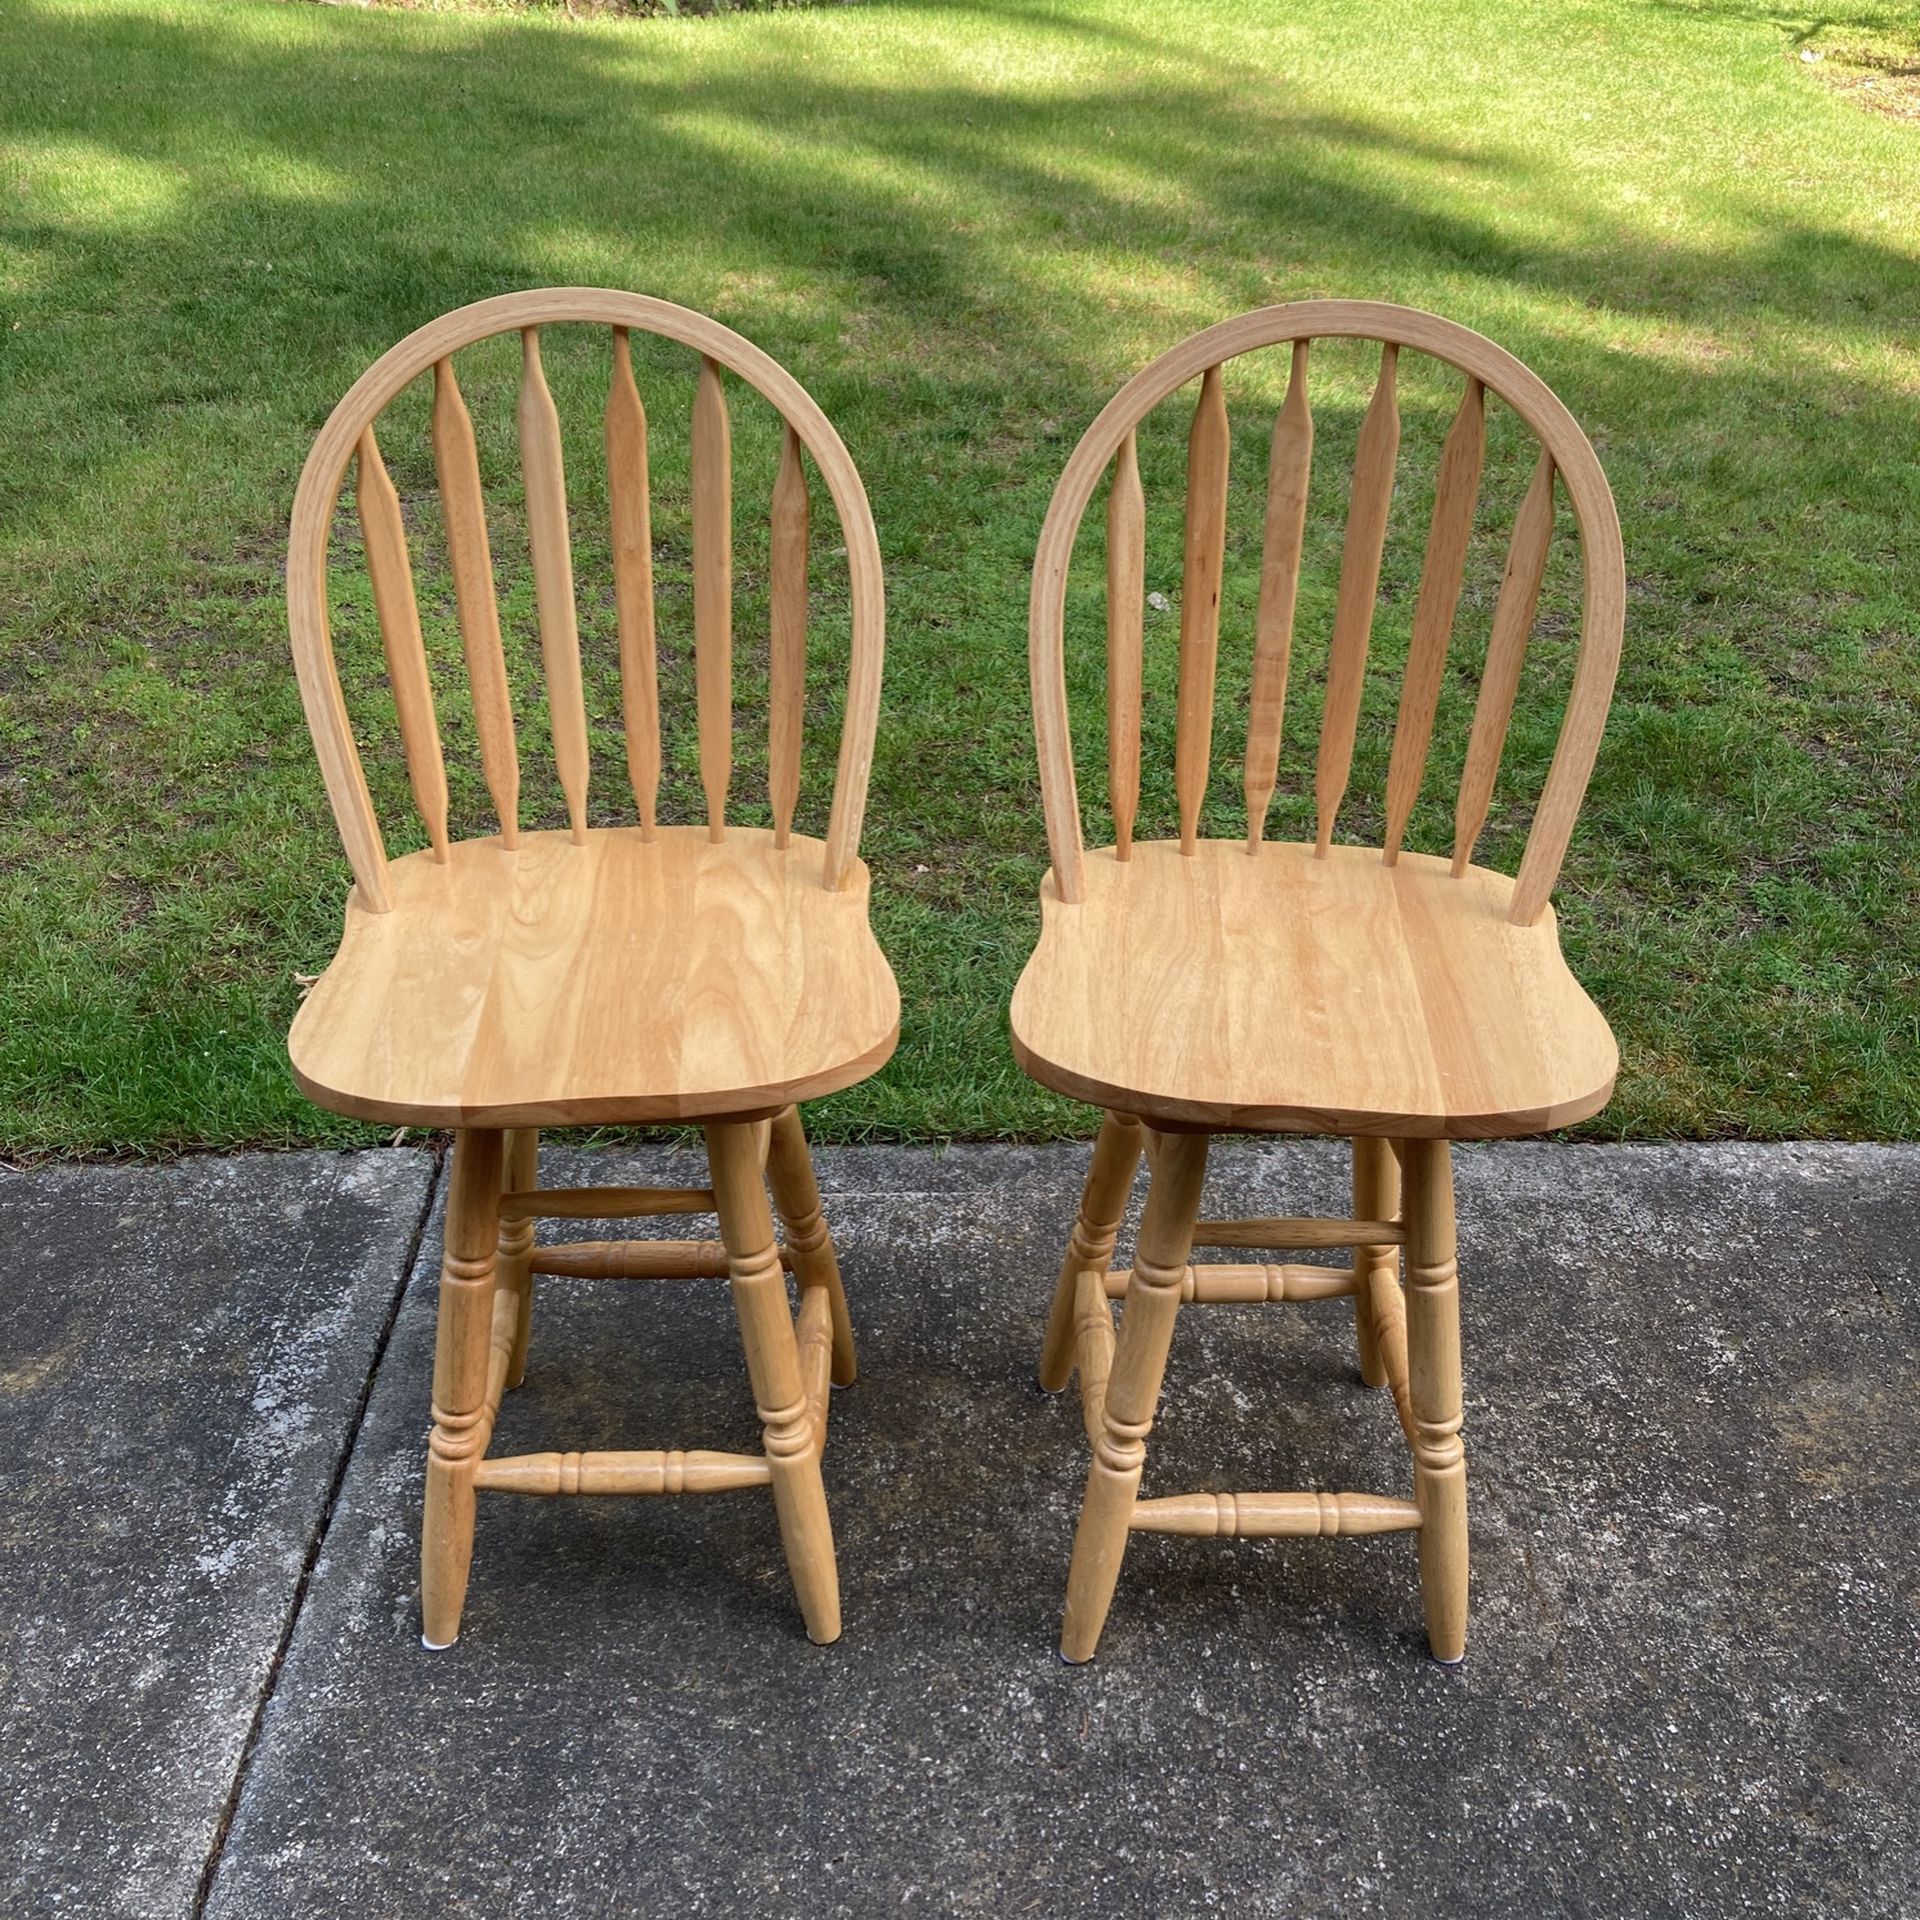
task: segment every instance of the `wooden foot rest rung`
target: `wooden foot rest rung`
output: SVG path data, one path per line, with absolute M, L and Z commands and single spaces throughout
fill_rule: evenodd
M 1192 1243 L 1197 1246 L 1241 1248 L 1275 1248 L 1308 1250 L 1404 1244 L 1407 1233 L 1400 1222 L 1340 1220 L 1283 1217 L 1228 1221 L 1200 1221 L 1193 1230 Z
M 667 1495 L 715 1492 L 771 1484 L 769 1462 L 762 1456 L 713 1451 L 610 1451 L 602 1452 L 543 1452 L 483 1459 L 476 1468 L 475 1489 L 538 1495 Z
M 1370 1535 L 1420 1528 L 1422 1514 L 1413 1501 L 1360 1493 L 1256 1492 L 1219 1494 L 1193 1493 L 1136 1501 L 1130 1522 L 1131 1531 L 1202 1537 L 1313 1537 Z
M 1305 1301 L 1352 1296 L 1356 1279 L 1351 1270 L 1301 1265 L 1248 1265 L 1219 1263 L 1189 1266 L 1180 1290 L 1181 1302 L 1222 1303 Z M 1124 1298 L 1131 1275 L 1130 1269 L 1114 1269 L 1105 1275 L 1105 1292 L 1109 1298 Z
M 727 1278 L 730 1270 L 726 1248 L 720 1241 L 634 1241 L 582 1242 L 533 1247 L 529 1270 L 541 1275 L 594 1278 Z M 783 1267 L 792 1269 L 791 1252 L 784 1244 L 776 1248 Z
M 582 1188 L 553 1190 L 532 1190 L 504 1194 L 499 1202 L 501 1219 L 557 1218 L 614 1219 L 715 1211 L 717 1202 L 711 1188 Z

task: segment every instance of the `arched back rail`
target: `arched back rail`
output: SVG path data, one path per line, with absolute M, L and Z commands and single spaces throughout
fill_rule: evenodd
M 1084 513 L 1102 477 L 1112 471 L 1107 507 L 1109 786 L 1119 860 L 1128 859 L 1139 798 L 1145 508 L 1134 434 L 1142 418 L 1196 376 L 1201 382 L 1189 440 L 1174 776 L 1182 851 L 1193 852 L 1209 778 L 1230 446 L 1222 367 L 1236 356 L 1287 342 L 1293 349 L 1288 387 L 1272 431 L 1243 778 L 1249 854 L 1257 856 L 1275 786 L 1313 449 L 1309 378 L 1314 339 L 1363 339 L 1381 344 L 1379 375 L 1359 431 L 1327 665 L 1326 690 L 1314 778 L 1318 852 L 1325 855 L 1348 786 L 1399 447 L 1398 359 L 1408 348 L 1447 363 L 1466 377 L 1460 404 L 1444 445 L 1391 752 L 1382 858 L 1394 863 L 1423 777 L 1479 494 L 1488 391 L 1506 403 L 1539 441 L 1540 454 L 1511 535 L 1455 811 L 1454 873 L 1464 873 L 1487 815 L 1553 533 L 1556 482 L 1565 489 L 1578 528 L 1583 564 L 1583 611 L 1578 656 L 1555 754 L 1534 815 L 1509 911 L 1514 923 L 1531 924 L 1549 901 L 1592 770 L 1613 689 L 1623 635 L 1626 580 L 1617 512 L 1597 455 L 1571 414 L 1535 374 L 1485 337 L 1433 315 L 1376 302 L 1308 301 L 1252 311 L 1195 334 L 1154 361 L 1117 393 L 1089 427 L 1062 470 L 1037 547 L 1030 599 L 1030 664 L 1040 770 L 1055 888 L 1065 902 L 1082 898 L 1084 853 L 1066 696 L 1064 632 L 1067 572 Z
M 448 857 L 448 789 L 399 501 L 381 458 L 374 426 L 385 407 L 418 376 L 433 373 L 432 444 L 483 775 L 508 847 L 519 834 L 519 764 L 475 438 L 452 359 L 459 350 L 500 333 L 519 333 L 523 357 L 517 416 L 529 543 L 555 759 L 573 839 L 584 839 L 590 770 L 560 424 L 541 363 L 540 329 L 579 323 L 610 329 L 611 374 L 604 416 L 613 578 L 629 777 L 643 834 L 653 837 L 662 767 L 645 410 L 634 378 L 628 334 L 637 330 L 682 344 L 701 356 L 691 429 L 695 668 L 700 771 L 711 838 L 723 839 L 732 767 L 732 441 L 723 373 L 735 375 L 774 406 L 785 426 L 770 508 L 769 791 L 777 846 L 787 846 L 800 783 L 808 587 L 808 459 L 825 483 L 845 534 L 852 644 L 824 872 L 829 889 L 843 885 L 857 852 L 874 745 L 884 646 L 883 580 L 876 532 L 862 481 L 834 427 L 799 383 L 760 349 L 712 319 L 665 301 L 615 290 L 553 287 L 484 299 L 424 325 L 373 363 L 335 408 L 316 439 L 299 481 L 290 525 L 288 623 L 303 705 L 361 902 L 373 912 L 390 908 L 385 845 L 347 713 L 331 642 L 327 588 L 328 536 L 349 465 L 412 793 L 436 858 Z

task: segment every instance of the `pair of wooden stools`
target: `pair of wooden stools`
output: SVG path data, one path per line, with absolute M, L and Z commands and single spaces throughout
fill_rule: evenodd
M 1077 1368 L 1093 1457 L 1067 1584 L 1063 1655 L 1092 1656 L 1131 1531 L 1237 1536 L 1417 1532 L 1430 1645 L 1446 1661 L 1465 1649 L 1467 1530 L 1450 1141 L 1543 1131 L 1598 1111 L 1617 1070 L 1611 1034 L 1562 961 L 1549 898 L 1597 750 L 1622 641 L 1624 581 L 1618 522 L 1597 456 L 1563 405 L 1511 355 L 1452 322 L 1372 302 L 1309 302 L 1254 311 L 1192 336 L 1146 368 L 1100 413 L 1065 466 L 1039 541 L 1031 594 L 1031 677 L 1050 858 L 1039 943 L 1012 999 L 1013 1046 L 1027 1073 L 1106 1112 L 1045 1332 L 1041 1382 L 1058 1390 Z M 354 878 L 341 947 L 295 1018 L 290 1052 L 302 1088 L 326 1107 L 383 1123 L 455 1130 L 426 1480 L 421 1607 L 429 1646 L 457 1636 L 480 1492 L 654 1494 L 769 1486 L 807 1632 L 824 1643 L 840 1633 L 836 1563 L 820 1468 L 830 1387 L 854 1379 L 852 1327 L 795 1102 L 858 1083 L 892 1055 L 899 995 L 868 924 L 868 874 L 857 852 L 877 720 L 884 628 L 880 553 L 861 479 L 827 417 L 787 372 L 734 332 L 689 310 L 625 292 L 559 288 L 489 299 L 431 322 L 375 362 L 329 417 L 303 470 L 293 514 L 288 574 L 291 639 L 306 712 Z M 1413 1455 L 1413 1499 L 1346 1493 L 1138 1494 L 1179 1304 L 1352 1297 L 1363 1377 L 1390 1388 Z M 501 1396 L 523 1376 L 534 1275 L 729 1278 L 763 1435 L 763 1452 L 489 1453 Z M 1311 844 L 1264 839 L 1275 786 L 1311 470 L 1310 343 L 1331 337 L 1379 342 L 1379 376 L 1360 426 L 1325 669 Z M 1398 457 L 1397 360 L 1404 349 L 1450 364 L 1466 381 L 1439 463 L 1375 846 L 1334 844 L 1355 746 Z M 1292 360 L 1272 433 L 1249 678 L 1244 839 L 1203 838 L 1230 491 L 1224 363 L 1281 344 Z M 605 492 L 576 521 L 617 641 L 621 716 L 636 823 L 590 824 L 587 697 L 559 416 L 542 362 L 542 331 L 572 322 L 611 333 L 603 412 Z M 698 355 L 685 484 L 701 824 L 662 824 L 663 723 L 653 564 L 682 524 L 656 538 L 634 335 Z M 1179 838 L 1139 841 L 1146 515 L 1135 429 L 1155 405 L 1198 377 L 1187 464 L 1174 772 Z M 1448 860 L 1404 850 L 1443 693 L 1481 490 L 1491 391 L 1539 444 L 1492 603 Z M 1583 621 L 1565 716 L 1516 879 L 1470 863 L 1493 793 L 1555 527 L 1556 477 L 1573 512 L 1584 566 Z M 779 418 L 765 559 L 768 828 L 727 822 L 733 755 L 733 452 L 725 374 L 769 401 Z M 1223 1131 L 1334 1133 L 1353 1139 L 1353 1219 L 1201 1220 L 1208 1137 Z M 1083 513 L 1106 474 L 1107 731 L 1113 845 L 1085 849 L 1069 734 L 1064 642 L 1070 564 Z M 824 484 L 844 545 L 850 646 L 826 838 L 794 832 L 807 722 L 810 466 Z M 710 1187 L 545 1191 L 536 1168 L 542 1126 L 700 1124 Z M 544 717 L 567 827 L 523 829 L 514 697 L 496 587 L 495 537 L 525 542 L 544 673 Z M 334 576 L 342 626 L 376 624 L 425 849 L 389 858 L 347 704 L 379 701 L 378 673 L 340 673 L 328 616 Z M 525 525 L 492 520 L 453 356 L 497 334 L 519 335 L 517 434 Z M 457 839 L 427 641 L 457 627 L 467 671 L 447 731 L 475 755 L 499 831 Z M 635 1218 L 710 1211 L 721 1238 L 536 1244 L 540 1218 Z M 399 470 L 423 495 L 411 516 L 374 437 L 382 412 L 428 372 L 433 394 Z M 1352 1250 L 1352 1268 L 1193 1262 L 1192 1249 Z M 1142 1158 L 1151 1177 L 1132 1267 L 1113 1270 L 1115 1244 Z M 336 552 L 335 509 L 351 462 L 365 574 Z M 416 595 L 416 556 L 452 591 Z

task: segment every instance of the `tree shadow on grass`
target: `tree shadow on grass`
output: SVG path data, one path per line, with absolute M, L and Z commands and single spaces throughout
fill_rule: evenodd
M 1655 232 L 1531 146 L 1335 110 L 1252 64 L 1181 56 L 1106 22 L 1105 45 L 1155 57 L 1149 89 L 1127 70 L 1012 82 L 931 49 L 882 80 L 785 22 L 726 54 L 638 29 L 574 32 L 485 23 L 439 38 L 383 16 L 74 14 L 25 6 L 11 32 L 32 54 L 11 130 L 71 167 L 123 172 L 125 204 L 14 213 L 8 238 L 26 262 L 0 412 L 25 455 L 0 482 L 9 540 L 50 560 L 30 628 L 50 670 L 90 672 L 100 626 L 150 618 L 210 571 L 236 575 L 225 658 L 181 647 L 163 668 L 231 702 L 243 686 L 291 717 L 276 606 L 245 591 L 270 585 L 284 507 L 313 428 L 370 359 L 423 319 L 489 292 L 571 278 L 629 285 L 714 312 L 794 369 L 838 424 L 866 478 L 891 566 L 892 650 L 869 839 L 917 988 L 966 1002 L 961 1041 L 997 1019 L 1041 845 L 1024 687 L 1025 571 L 1050 488 L 1072 439 L 1128 372 L 1188 329 L 1270 299 L 1341 293 L 1430 305 L 1497 337 L 1561 391 L 1611 460 L 1637 586 L 1619 713 L 1593 794 L 1614 843 L 1648 840 L 1634 885 L 1658 913 L 1683 912 L 1701 862 L 1736 859 L 1756 768 L 1783 769 L 1851 638 L 1819 603 L 1783 610 L 1742 566 L 1748 541 L 1807 539 L 1819 527 L 1892 554 L 1899 503 L 1868 447 L 1891 445 L 1911 414 L 1910 257 L 1859 233 L 1795 218 L 1733 179 L 1695 196 L 1699 234 Z M 313 799 L 261 852 L 320 878 L 334 859 L 295 728 L 269 751 Z M 1517 793 L 1535 788 L 1565 680 L 1542 675 L 1516 728 Z M 193 823 L 212 835 L 252 766 L 206 765 Z M 72 527 L 128 500 L 125 540 L 62 562 Z M 1600 833 L 1575 845 L 1574 891 L 1626 880 Z M 1328 403 L 1330 477 L 1361 396 L 1336 382 Z M 1691 701 L 1725 709 L 1714 751 L 1668 717 Z M 1812 676 L 1780 685 L 1779 633 L 1800 620 Z M 130 838 L 140 830 L 132 793 L 103 790 L 98 804 Z M 170 465 L 192 461 L 203 484 L 154 507 Z M 1079 677 L 1084 752 L 1099 740 L 1097 686 Z M 1079 38 L 1090 23 L 1023 10 Z M 1511 855 L 1524 801 L 1495 850 Z

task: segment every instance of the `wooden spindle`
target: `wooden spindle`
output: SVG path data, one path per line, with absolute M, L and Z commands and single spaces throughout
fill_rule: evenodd
M 501 1203 L 502 1218 L 561 1218 L 616 1219 L 712 1212 L 717 1204 L 712 1189 L 697 1188 L 583 1188 L 529 1189 L 504 1194 Z
M 1052 1304 L 1039 1373 L 1039 1383 L 1045 1391 L 1057 1392 L 1065 1386 L 1074 1363 L 1075 1327 L 1080 1314 L 1107 1319 L 1106 1350 L 1112 1346 L 1111 1314 L 1102 1301 L 1083 1297 L 1078 1284 L 1083 1273 L 1104 1271 L 1111 1259 L 1147 1136 L 1137 1116 L 1109 1111 L 1102 1122 Z
M 1145 503 L 1138 465 L 1136 435 L 1129 430 L 1116 455 L 1107 508 L 1107 598 L 1109 785 L 1117 859 L 1129 861 L 1140 790 L 1144 585 Z
M 542 371 L 538 327 L 522 328 L 523 369 L 518 416 L 528 526 L 553 746 L 574 842 L 585 842 L 589 765 L 586 722 L 573 583 L 563 460 L 558 416 Z
M 1336 817 L 1348 783 L 1395 472 L 1400 428 L 1396 398 L 1397 344 L 1383 344 L 1380 375 L 1358 438 L 1330 655 L 1316 776 L 1317 854 L 1323 858 L 1330 846 Z
M 628 329 L 613 328 L 613 364 L 604 425 L 608 473 L 613 569 L 629 774 L 644 841 L 655 839 L 661 766 L 654 589 L 651 544 L 647 420 L 632 370 Z
M 399 500 L 381 457 L 371 423 L 362 431 L 358 446 L 357 509 L 414 801 L 428 832 L 436 862 L 448 859 L 448 790 Z
M 483 774 L 507 848 L 517 846 L 519 766 L 475 437 L 450 358 L 441 358 L 434 367 L 433 440 L 439 490 Z
M 1181 1286 L 1182 1303 L 1214 1304 L 1305 1302 L 1347 1297 L 1355 1293 L 1355 1280 L 1352 1271 L 1309 1265 L 1262 1265 L 1213 1263 L 1189 1266 Z M 1108 1298 L 1125 1298 L 1131 1270 L 1117 1269 L 1107 1272 L 1103 1282 Z
M 456 1134 L 445 1224 L 422 1537 L 421 1582 L 423 1641 L 433 1649 L 448 1647 L 457 1636 L 469 1574 L 475 1521 L 474 1474 L 487 1449 L 497 1397 L 493 1390 L 496 1365 L 503 1380 L 507 1356 L 491 1338 L 496 1325 L 497 1204 L 503 1167 L 503 1134 L 495 1130 L 468 1130 Z M 501 1295 L 498 1305 L 512 1315 L 512 1299 Z
M 1420 1575 L 1431 1653 L 1442 1662 L 1457 1661 L 1465 1651 L 1468 1592 L 1468 1528 L 1455 1209 L 1449 1143 L 1423 1138 L 1403 1143 L 1407 1236 L 1406 1309 L 1415 1494 L 1421 1517 L 1419 1549 Z
M 1130 1521 L 1131 1531 L 1209 1538 L 1310 1537 L 1366 1536 L 1421 1528 L 1423 1515 L 1417 1502 L 1360 1493 L 1256 1492 L 1233 1494 L 1190 1493 L 1137 1501 Z
M 1288 391 L 1274 425 L 1271 447 L 1255 658 L 1253 668 L 1244 782 L 1250 854 L 1258 850 L 1276 783 L 1312 455 L 1313 426 L 1307 392 L 1308 339 L 1294 341 Z
M 677 1279 L 726 1278 L 730 1272 L 724 1244 L 718 1241 L 671 1240 L 655 1241 L 627 1240 L 536 1245 L 530 1256 L 530 1271 L 540 1275 L 602 1279 Z M 776 1250 L 783 1266 L 792 1266 L 791 1250 L 781 1247 Z
M 839 1595 L 831 1528 L 821 1477 L 819 1437 L 806 1398 L 795 1334 L 753 1124 L 712 1125 L 705 1131 L 723 1238 L 729 1252 L 732 1291 L 769 1467 L 777 1517 L 798 1601 L 811 1638 L 818 1644 L 831 1643 L 840 1633 Z
M 710 841 L 723 841 L 732 756 L 731 683 L 731 448 L 727 405 L 717 362 L 703 355 L 694 406 L 691 445 L 696 681 L 701 778 L 706 799 Z
M 474 1477 L 477 1490 L 541 1496 L 580 1495 L 666 1496 L 727 1491 L 771 1484 L 771 1468 L 765 1457 L 707 1450 L 669 1451 L 547 1452 L 495 1457 L 481 1462 Z
M 1488 811 L 1527 646 L 1536 613 L 1554 522 L 1554 465 L 1550 454 L 1543 449 L 1515 522 L 1494 615 L 1456 811 L 1452 872 L 1457 877 L 1465 873 Z
M 1207 368 L 1190 432 L 1178 687 L 1175 779 L 1182 853 L 1193 853 L 1209 775 L 1220 601 L 1223 566 L 1230 438 L 1220 366 Z
M 1422 782 L 1441 683 L 1472 532 L 1485 451 L 1484 387 L 1471 376 L 1442 452 L 1430 530 L 1415 613 L 1388 776 L 1384 860 L 1394 865 Z
M 788 423 L 773 493 L 770 534 L 769 791 L 777 848 L 787 848 L 799 792 L 805 697 L 808 584 L 809 495 L 800 438 Z
M 1395 1221 L 1344 1220 L 1298 1217 L 1276 1217 L 1239 1220 L 1201 1220 L 1192 1230 L 1192 1245 L 1250 1249 L 1318 1250 L 1351 1247 L 1394 1246 L 1405 1241 L 1404 1229 Z

